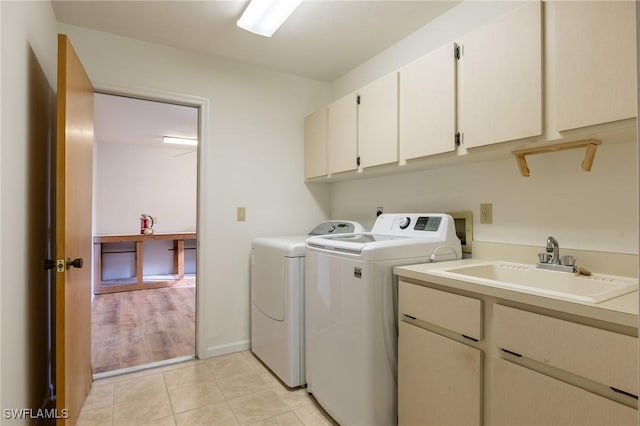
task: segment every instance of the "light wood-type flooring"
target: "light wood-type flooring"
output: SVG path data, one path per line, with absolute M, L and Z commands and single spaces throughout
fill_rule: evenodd
M 184 356 L 195 355 L 195 281 L 192 285 L 95 295 L 92 304 L 92 365 L 94 374 L 126 368 Z

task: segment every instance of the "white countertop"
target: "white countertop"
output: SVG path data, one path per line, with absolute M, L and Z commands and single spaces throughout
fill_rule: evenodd
M 509 289 L 488 284 L 480 284 L 472 282 L 444 277 L 430 273 L 429 270 L 471 265 L 486 262 L 486 260 L 478 259 L 464 259 L 455 261 L 435 263 L 428 263 L 395 267 L 393 272 L 400 277 L 414 280 L 423 281 L 448 287 L 503 299 L 590 318 L 630 327 L 638 328 L 639 295 L 637 291 L 620 296 L 600 303 L 595 303 L 565 300 L 548 296 L 535 295 L 522 290 Z

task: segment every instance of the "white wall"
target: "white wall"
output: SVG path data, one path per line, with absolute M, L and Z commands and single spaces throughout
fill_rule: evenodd
M 637 141 L 631 137 L 626 143 L 602 146 L 598 149 L 592 172 L 586 173 L 579 169 L 585 152 L 578 150 L 528 157 L 532 177 L 522 178 L 512 158 L 451 166 L 421 172 L 343 182 L 332 184 L 332 218 L 345 217 L 369 224 L 375 220 L 376 206 L 383 206 L 386 212 L 415 212 L 472 210 L 474 215 L 474 240 L 541 246 L 549 235 L 554 235 L 565 248 L 638 254 L 638 228 Z M 431 23 L 335 81 L 332 90 L 335 98 L 351 92 L 506 12 L 518 4 L 506 2 L 467 2 L 455 7 Z M 493 202 L 493 225 L 479 225 L 479 203 Z M 546 101 L 545 110 L 550 111 L 552 101 Z M 547 126 L 552 127 L 551 119 L 546 115 Z
M 160 233 L 183 232 L 194 232 L 196 228 L 197 184 L 197 154 L 186 149 L 140 145 L 104 143 L 98 141 L 94 146 L 94 153 L 96 157 L 95 184 L 96 211 L 95 222 L 95 232 L 99 234 L 137 234 L 140 229 L 140 214 L 146 213 L 158 218 L 153 231 Z
M 202 356 L 248 347 L 249 331 L 249 275 L 250 241 L 257 236 L 307 233 L 313 225 L 329 217 L 329 187 L 321 184 L 304 185 L 303 180 L 303 117 L 329 101 L 329 85 L 218 59 L 67 25 L 60 25 L 60 31 L 68 35 L 93 82 L 196 96 L 209 100 L 208 127 L 200 148 L 199 251 L 198 275 L 199 289 L 199 347 Z M 247 222 L 235 222 L 237 206 L 247 207 Z
M 417 172 L 337 183 L 332 188 L 332 216 L 337 217 L 348 217 L 366 224 L 375 220 L 376 206 L 383 206 L 386 212 L 447 212 L 471 210 L 474 216 L 474 240 L 537 246 L 543 247 L 548 236 L 554 235 L 562 248 L 638 254 L 638 191 L 636 175 L 636 142 L 602 145 L 598 150 L 592 171 L 587 173 L 580 170 L 583 153 L 577 150 L 534 156 L 527 159 L 532 175 L 527 178 L 521 177 L 514 159 L 508 159 L 471 163 Z M 479 225 L 479 205 L 486 202 L 493 203 L 493 225 Z
M 0 281 L 1 305 L 1 408 L 39 408 L 46 391 L 46 351 L 45 306 L 46 275 L 42 269 L 45 252 L 46 213 L 44 209 L 46 177 L 45 170 L 46 143 L 53 134 L 50 119 L 55 117 L 53 108 L 56 83 L 57 41 L 56 22 L 50 2 L 19 2 L 1 1 L 0 5 L 1 13 L 1 59 L 2 73 L 1 122 L 1 202 L 2 208 L 0 236 L 1 240 L 2 268 Z M 2 423 L 19 424 L 17 420 Z
M 165 146 L 107 143 L 98 141 L 94 145 L 94 200 L 94 233 L 99 234 L 137 234 L 140 229 L 140 215 L 145 212 L 155 218 L 153 229 L 157 233 L 196 232 L 197 192 L 197 157 L 196 148 L 181 148 Z M 146 275 L 171 274 L 173 269 L 172 241 L 167 241 L 145 242 L 144 270 Z M 133 253 L 125 254 L 111 254 L 103 258 L 102 271 L 103 279 L 135 277 L 135 261 Z M 185 258 L 185 273 L 195 273 L 196 266 L 190 250 Z

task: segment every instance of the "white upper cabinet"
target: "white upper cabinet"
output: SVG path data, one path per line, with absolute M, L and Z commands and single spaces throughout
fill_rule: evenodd
M 358 132 L 360 164 L 363 168 L 390 163 L 398 162 L 398 75 L 396 71 L 371 83 L 358 91 L 360 96 Z
M 453 151 L 455 150 L 456 86 L 456 71 L 454 51 L 455 47 L 454 43 L 449 43 L 399 70 L 399 143 L 400 161 Z
M 330 174 L 343 172 L 357 169 L 357 150 L 358 136 L 357 132 L 358 114 L 357 96 L 355 92 L 332 103 L 328 106 L 328 166 Z
M 541 6 L 540 2 L 530 2 L 469 34 L 462 39 L 462 57 L 458 71 L 461 75 L 459 116 L 460 124 L 459 130 L 463 133 L 463 139 L 465 147 L 474 147 L 541 135 L 542 131 L 542 41 Z
M 304 169 L 305 179 L 324 176 L 328 175 L 328 159 L 327 155 L 328 133 L 328 108 L 324 108 L 304 118 Z
M 555 13 L 555 46 L 556 56 L 555 77 L 557 112 L 557 126 L 559 131 L 636 117 L 636 64 L 635 1 L 586 1 L 572 2 L 558 1 L 548 3 Z

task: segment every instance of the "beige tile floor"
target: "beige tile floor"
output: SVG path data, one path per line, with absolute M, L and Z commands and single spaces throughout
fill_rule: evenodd
M 147 426 L 248 425 L 264 426 L 271 425 L 337 425 L 303 388 L 290 389 L 285 386 L 250 352 L 246 351 L 203 360 L 196 360 L 95 381 L 82 409 L 77 426 L 107 425 L 114 426 L 143 425 Z

